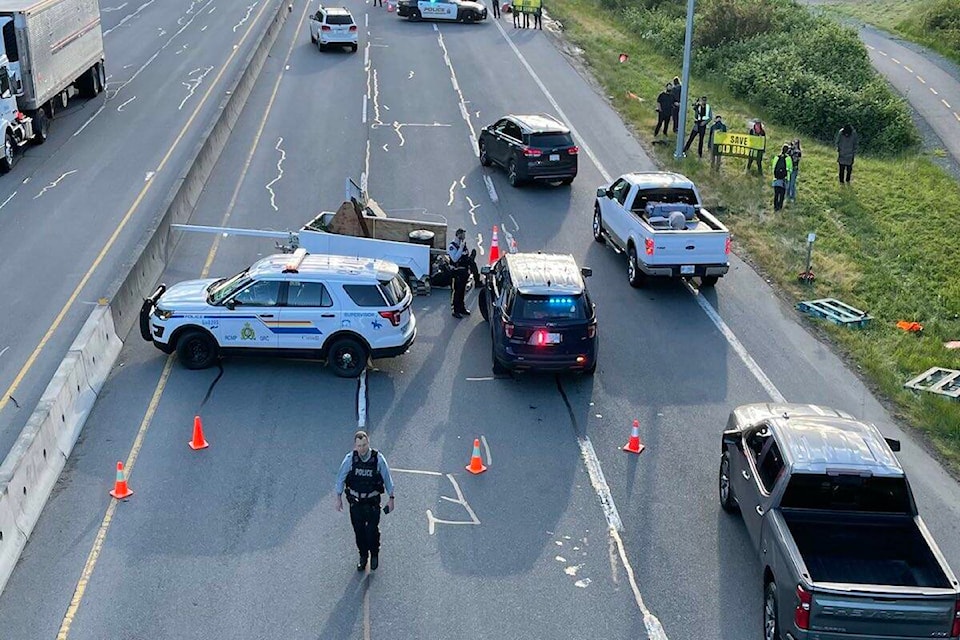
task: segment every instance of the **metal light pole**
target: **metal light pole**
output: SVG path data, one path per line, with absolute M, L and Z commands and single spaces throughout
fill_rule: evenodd
M 686 134 L 686 110 L 688 102 L 689 82 L 689 71 L 691 54 L 695 0 L 688 0 L 687 17 L 686 25 L 682 77 L 681 104 L 680 103 L 678 133 L 674 158 L 678 159 L 683 157 L 683 139 Z

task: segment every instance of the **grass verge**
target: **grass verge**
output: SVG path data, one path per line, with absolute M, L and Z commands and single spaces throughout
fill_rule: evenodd
M 580 57 L 662 167 L 683 173 L 698 183 L 707 202 L 733 231 L 737 253 L 751 262 L 793 302 L 832 296 L 870 313 L 875 320 L 862 331 L 810 320 L 887 402 L 894 415 L 923 432 L 954 473 L 960 472 L 960 403 L 929 393 L 916 394 L 903 388 L 904 382 L 934 365 L 960 370 L 960 350 L 945 349 L 945 341 L 960 340 L 960 218 L 960 186 L 926 156 L 911 154 L 888 158 L 857 156 L 852 185 L 842 188 L 837 182 L 836 152 L 832 147 L 805 140 L 797 202 L 773 213 L 769 154 L 764 178 L 745 174 L 745 160 L 725 159 L 720 173 L 711 173 L 707 159 L 673 159 L 674 137 L 665 145 L 652 145 L 655 97 L 664 83 L 680 73 L 679 64 L 622 28 L 616 14 L 593 0 L 556 0 L 551 6 L 551 15 L 562 23 L 566 39 L 583 51 Z M 797 136 L 787 123 L 770 122 L 740 97 L 726 92 L 721 78 L 691 78 L 690 95 L 709 95 L 715 111 L 722 114 L 731 131 L 745 131 L 748 118 L 759 117 L 767 124 L 768 151 Z M 801 286 L 796 277 L 804 268 L 807 233 L 817 232 L 813 263 L 816 284 Z M 898 320 L 919 321 L 925 328 L 919 335 L 895 328 Z M 617 63 L 620 52 L 629 54 L 627 63 Z

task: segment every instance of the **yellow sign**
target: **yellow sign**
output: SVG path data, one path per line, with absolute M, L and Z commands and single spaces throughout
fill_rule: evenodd
M 719 154 L 724 156 L 741 157 L 745 158 L 756 157 L 758 153 L 764 151 L 766 138 L 763 136 L 759 136 L 746 134 L 718 132 L 714 134 L 713 140 Z

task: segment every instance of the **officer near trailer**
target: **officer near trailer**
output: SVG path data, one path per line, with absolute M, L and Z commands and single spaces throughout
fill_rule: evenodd
M 359 572 L 365 569 L 369 558 L 371 570 L 377 570 L 379 563 L 380 539 L 379 529 L 381 496 L 385 493 L 389 496 L 388 503 L 383 512 L 388 515 L 394 508 L 394 486 L 387 461 L 379 451 L 371 448 L 368 433 L 360 429 L 354 435 L 354 450 L 346 455 L 340 467 L 336 483 L 336 508 L 339 513 L 343 510 L 342 495 L 345 491 L 350 508 L 350 515 L 360 559 L 356 567 Z

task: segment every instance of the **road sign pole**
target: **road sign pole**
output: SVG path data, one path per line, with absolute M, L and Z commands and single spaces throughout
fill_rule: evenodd
M 689 90 L 689 71 L 691 54 L 695 0 L 688 0 L 687 16 L 682 74 L 682 86 L 679 113 L 679 119 L 678 132 L 674 157 L 678 159 L 683 157 L 683 142 L 686 132 L 686 118 Z

